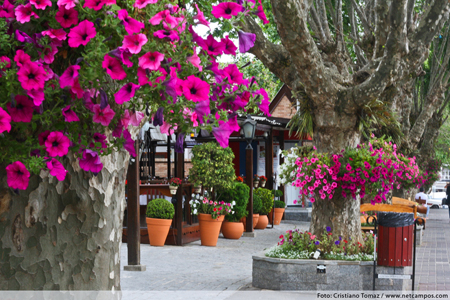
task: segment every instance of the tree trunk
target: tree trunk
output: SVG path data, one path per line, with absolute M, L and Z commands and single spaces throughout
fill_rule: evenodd
M 124 184 L 128 167 L 129 155 L 125 150 L 100 158 L 105 168 L 96 176 L 81 169 L 73 154 L 68 154 L 62 162 L 68 172 L 64 181 L 60 182 L 42 170 L 40 176 L 32 176 L 27 190 L 17 194 L 6 185 L 6 175 L 4 166 L 0 168 L 0 290 L 120 290 L 120 250 L 125 199 Z
M 330 227 L 334 237 L 337 238 L 340 236 L 345 240 L 363 243 L 362 239 L 360 217 L 360 198 L 354 199 L 350 196 L 343 199 L 342 195 L 335 194 L 332 200 L 326 200 L 319 199 L 314 202 L 312 208 L 310 231 L 315 235 L 320 236 L 325 232 L 327 227 Z

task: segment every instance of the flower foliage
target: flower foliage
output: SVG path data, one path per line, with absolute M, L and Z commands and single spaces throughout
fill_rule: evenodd
M 210 33 L 205 39 L 196 33 L 198 26 L 208 26 L 209 22 L 196 4 L 194 9 L 186 9 L 185 4 L 175 5 L 173 0 L 138 0 L 129 2 L 118 0 L 68 0 L 14 1 L 4 0 L 0 14 L 0 91 L 4 96 L 0 102 L 0 145 L 2 152 L 0 163 L 10 165 L 12 187 L 26 190 L 28 183 L 27 170 L 36 171 L 56 165 L 55 160 L 61 161 L 69 152 L 76 155 L 83 170 L 98 173 L 104 168 L 100 157 L 125 148 L 135 157 L 134 145 L 130 132 L 130 126 L 139 126 L 145 115 L 168 134 L 177 128 L 180 132 L 175 150 L 182 152 L 185 135 L 196 129 L 205 129 L 213 132 L 222 147 L 227 147 L 230 134 L 238 129 L 236 111 L 244 111 L 247 105 L 267 106 L 265 99 L 259 99 L 266 92 L 260 89 L 253 78 L 244 78 L 238 67 L 233 64 L 221 69 L 216 59 L 223 54 L 236 55 L 237 46 L 227 36 L 217 41 Z M 239 2 L 224 2 L 213 6 L 206 16 L 237 25 L 247 15 L 265 19 L 264 13 L 252 0 Z M 235 34 L 240 37 L 239 49 L 242 54 L 254 46 L 255 34 L 241 31 L 238 26 L 232 25 Z M 106 137 L 98 142 L 98 135 Z
M 305 155 L 296 158 L 294 154 L 289 154 L 287 161 L 290 165 L 282 170 L 282 182 L 291 184 L 301 189 L 299 194 L 308 196 L 312 193 L 315 197 L 310 198 L 311 203 L 317 200 L 332 199 L 336 194 L 344 198 L 350 196 L 354 198 L 358 195 L 362 198 L 366 195 L 370 195 L 372 204 L 381 202 L 386 199 L 386 194 L 394 189 L 418 187 L 423 184 L 423 179 L 420 175 L 419 169 L 414 157 L 408 158 L 396 151 L 396 145 L 381 139 L 372 138 L 367 144 L 360 145 L 356 148 L 348 148 L 337 154 L 319 153 L 314 149 L 306 153 L 299 151 Z
M 238 222 L 242 217 L 246 217 L 248 213 L 247 208 L 249 197 L 250 188 L 246 184 L 239 182 L 234 182 L 231 188 L 218 193 L 220 194 L 218 200 L 222 200 L 233 205 L 233 209 L 234 213 L 226 215 L 226 220 L 232 222 Z
M 223 201 L 216 201 L 208 200 L 208 198 L 197 194 L 192 194 L 192 199 L 189 203 L 191 207 L 192 214 L 197 215 L 200 213 L 205 214 L 211 214 L 212 218 L 216 219 L 223 215 L 231 214 L 235 213 L 233 209 L 234 203 L 226 203 Z
M 172 186 L 174 186 L 179 187 L 177 186 L 181 185 L 182 181 L 180 178 L 175 178 L 177 177 L 173 178 L 169 180 L 169 184 Z

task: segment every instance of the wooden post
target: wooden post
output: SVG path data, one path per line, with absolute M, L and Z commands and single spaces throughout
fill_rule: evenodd
M 248 214 L 246 222 L 246 231 L 249 232 L 253 232 L 253 149 L 250 144 L 249 144 L 246 149 L 246 182 L 247 184 L 250 188 L 250 195 L 248 204 L 247 209 L 249 213 Z
M 167 176 L 168 180 L 170 179 L 171 175 L 171 137 L 170 132 L 167 138 Z
M 279 143 L 280 149 L 281 151 L 285 150 L 284 131 L 279 130 Z M 285 203 L 286 203 L 285 192 L 285 187 L 284 185 L 280 185 L 279 190 L 280 190 L 284 193 L 283 194 L 280 198 L 280 201 L 282 201 Z M 280 156 L 279 163 L 279 165 L 282 165 L 284 162 L 284 157 Z M 283 220 L 285 219 L 285 215 L 284 213 L 282 218 Z
M 176 228 L 177 232 L 176 239 L 176 244 L 180 246 L 184 245 L 183 244 L 182 240 L 183 234 L 183 209 L 182 205 L 183 201 L 183 184 L 178 188 L 176 196 L 177 199 L 176 208 L 177 217 L 176 220 Z M 184 152 L 182 153 L 176 153 L 176 177 L 181 178 L 179 179 L 183 180 L 184 166 Z M 189 205 L 188 201 L 186 205 Z
M 271 190 L 273 190 L 274 186 L 273 177 L 273 131 L 271 128 L 265 142 L 265 172 L 267 179 L 266 185 L 265 188 Z
M 140 168 L 139 165 L 139 139 L 136 139 L 135 145 L 137 157 L 131 160 L 129 166 L 127 175 L 128 187 L 128 191 L 127 195 L 128 199 L 127 204 L 127 234 L 128 262 L 128 266 L 124 266 L 124 270 L 131 271 L 145 271 L 145 265 L 140 265 L 140 209 L 139 198 L 140 194 L 139 175 Z

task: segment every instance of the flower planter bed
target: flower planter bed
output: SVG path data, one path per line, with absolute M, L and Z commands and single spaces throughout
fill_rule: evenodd
M 264 289 L 279 290 L 306 290 L 310 291 L 331 290 L 372 290 L 373 278 L 373 262 L 369 261 L 318 260 L 306 259 L 283 259 L 266 257 L 263 252 L 253 256 L 253 264 L 252 281 L 253 287 Z M 412 281 L 409 279 L 376 279 L 375 286 L 375 290 L 411 290 Z M 377 274 L 412 274 L 412 267 L 395 267 L 397 268 L 377 266 Z M 318 265 L 324 265 L 326 268 L 326 273 L 318 273 L 317 269 Z

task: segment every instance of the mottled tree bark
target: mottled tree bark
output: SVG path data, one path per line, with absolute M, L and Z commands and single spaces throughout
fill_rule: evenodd
M 122 236 L 123 213 L 125 206 L 125 196 L 124 189 L 129 157 L 128 152 L 120 151 L 101 158 L 105 168 L 97 175 L 81 170 L 73 154 L 69 153 L 62 163 L 68 171 L 65 180 L 60 182 L 43 170 L 39 176 L 32 176 L 27 190 L 16 193 L 7 187 L 5 169 L 0 167 L 0 259 L 0 290 L 120 290 L 120 248 Z

